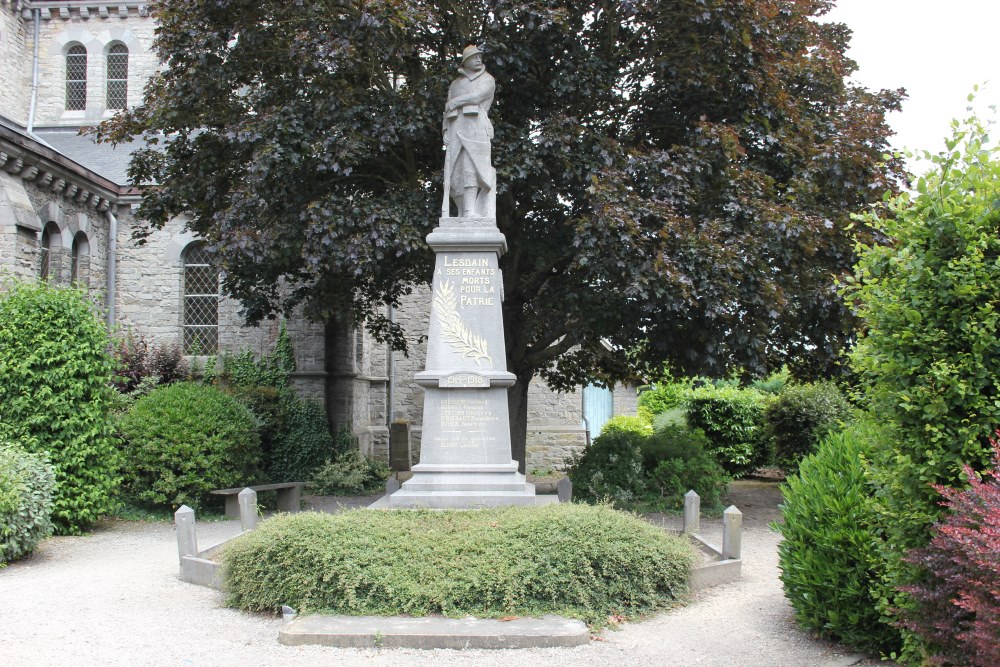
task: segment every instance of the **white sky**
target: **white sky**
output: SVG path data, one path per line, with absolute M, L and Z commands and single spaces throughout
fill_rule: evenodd
M 853 32 L 849 54 L 860 66 L 853 79 L 870 89 L 905 87 L 908 93 L 902 112 L 889 115 L 890 126 L 898 133 L 891 141 L 894 147 L 938 152 L 944 149 L 944 138 L 950 135 L 950 119 L 966 117 L 967 97 L 976 83 L 981 86 L 974 105 L 984 119 L 992 117 L 989 105 L 1000 105 L 1000 0 L 837 0 L 837 5 L 828 15 L 829 19 L 846 24 Z

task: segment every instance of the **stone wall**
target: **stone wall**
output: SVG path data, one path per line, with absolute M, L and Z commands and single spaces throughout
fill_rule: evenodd
M 32 47 L 31 21 L 24 21 L 18 9 L 19 3 L 9 0 L 0 0 L 0 92 L 0 114 L 22 125 L 27 125 L 27 114 L 30 104 L 30 84 Z
M 46 3 L 47 9 L 43 10 L 39 42 L 40 73 L 35 121 L 36 126 L 87 125 L 111 117 L 115 111 L 106 110 L 106 69 L 108 49 L 115 43 L 122 43 L 129 49 L 127 104 L 133 107 L 141 102 L 144 85 L 160 65 L 152 46 L 156 22 L 148 13 L 145 3 L 127 2 L 118 4 L 96 4 L 88 8 L 58 3 Z M 65 79 L 66 52 L 73 44 L 81 44 L 87 49 L 87 96 L 86 109 L 82 111 L 67 111 Z
M 106 294 L 105 282 L 106 278 L 108 226 L 106 214 L 95 209 L 88 200 L 80 201 L 71 196 L 65 196 L 66 189 L 54 191 L 37 180 L 30 180 L 3 173 L 0 177 L 0 198 L 3 202 L 0 224 L 0 263 L 4 270 L 21 279 L 33 278 L 40 275 L 42 263 L 42 233 L 45 228 L 49 231 L 48 279 L 55 284 L 69 284 L 72 278 L 74 240 L 78 244 L 76 283 L 91 292 L 100 302 L 104 302 Z
M 194 234 L 186 230 L 184 219 L 174 219 L 161 229 L 153 231 L 141 247 L 131 239 L 137 223 L 129 209 L 118 218 L 118 246 L 116 280 L 116 320 L 121 327 L 139 332 L 158 344 L 183 344 L 183 252 L 188 245 L 197 240 Z M 287 328 L 295 351 L 297 372 L 292 382 L 303 395 L 323 398 L 325 377 L 322 327 L 299 316 L 288 320 Z M 234 353 L 249 348 L 257 357 L 273 351 L 280 327 L 278 320 L 265 321 L 260 326 L 245 326 L 239 301 L 222 296 L 219 303 L 219 351 Z

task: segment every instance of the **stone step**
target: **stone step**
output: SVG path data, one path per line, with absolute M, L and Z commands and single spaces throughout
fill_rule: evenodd
M 578 646 L 589 642 L 589 629 L 582 621 L 553 616 L 538 618 L 517 618 L 507 621 L 474 618 L 454 619 L 434 616 L 417 618 L 407 617 L 347 616 L 333 615 L 309 615 L 295 618 L 279 631 L 279 643 L 286 645 L 319 645 L 339 647 L 365 648 L 472 649 L 505 649 Z

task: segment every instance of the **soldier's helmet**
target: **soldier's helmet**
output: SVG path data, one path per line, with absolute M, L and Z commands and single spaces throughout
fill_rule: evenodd
M 484 53 L 477 46 L 473 45 L 469 45 L 463 50 L 462 55 L 462 61 L 463 63 L 471 57 L 475 55 Z

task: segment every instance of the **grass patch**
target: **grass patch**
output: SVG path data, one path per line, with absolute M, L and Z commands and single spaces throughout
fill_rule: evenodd
M 578 618 L 598 627 L 607 624 L 609 615 L 634 618 L 669 607 L 686 595 L 688 574 L 696 556 L 686 540 L 655 527 L 637 517 L 602 506 L 555 504 L 539 507 L 462 511 L 357 510 L 336 514 L 304 513 L 280 515 L 234 541 L 222 555 L 231 606 L 251 611 L 272 611 L 284 603 L 301 611 L 362 615 L 429 615 L 493 617 L 556 614 Z

